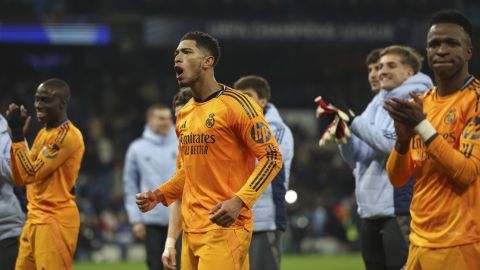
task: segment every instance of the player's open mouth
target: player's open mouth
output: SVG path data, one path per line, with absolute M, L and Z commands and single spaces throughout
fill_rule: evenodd
M 183 69 L 183 68 L 176 66 L 175 65 L 174 70 L 175 70 L 177 79 L 180 77 L 184 70 Z

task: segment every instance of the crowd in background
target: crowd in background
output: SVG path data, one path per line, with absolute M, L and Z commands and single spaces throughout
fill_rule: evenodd
M 44 66 L 39 71 L 24 53 L 19 50 L 18 55 L 24 59 L 22 63 L 11 63 L 15 66 L 3 70 L 4 76 L 0 76 L 0 106 L 4 112 L 7 104 L 13 101 L 27 106 L 30 114 L 34 114 L 33 97 L 37 85 L 42 79 L 53 76 L 63 77 L 71 84 L 72 96 L 69 112 L 70 119 L 83 131 L 86 150 L 76 188 L 77 200 L 82 216 L 82 231 L 78 248 L 79 256 L 88 257 L 91 251 L 101 248 L 104 243 L 113 243 L 126 246 L 133 241 L 123 203 L 122 176 L 124 157 L 129 143 L 142 134 L 144 123 L 144 112 L 150 104 L 158 102 L 169 104 L 174 94 L 178 89 L 175 83 L 173 70 L 151 69 L 137 70 L 130 66 L 120 66 L 112 62 L 102 63 L 105 59 L 99 59 L 82 52 L 68 56 L 73 63 L 63 66 Z M 295 121 L 287 122 L 293 131 L 295 142 L 295 158 L 293 162 L 290 188 L 298 192 L 298 201 L 289 207 L 292 241 L 286 248 L 293 252 L 300 251 L 301 240 L 308 236 L 331 236 L 348 245 L 346 232 L 349 228 L 346 219 L 352 219 L 350 213 L 355 213 L 352 172 L 342 161 L 335 148 L 322 149 L 318 148 L 316 126 L 309 126 Z M 299 111 L 314 118 L 314 104 L 312 95 L 321 94 L 320 88 L 310 85 L 291 85 L 291 89 L 279 90 L 274 86 L 282 84 L 273 78 L 273 102 L 278 104 L 281 112 L 285 110 L 286 118 L 290 110 Z M 32 137 L 40 127 L 34 120 L 27 136 L 32 143 Z M 218 80 L 230 85 L 235 78 L 226 81 L 219 75 Z M 293 95 L 301 96 L 297 102 L 302 106 L 295 106 Z M 236 71 L 238 75 L 251 73 L 247 70 Z M 48 53 L 40 53 L 39 57 L 48 57 Z M 362 91 L 358 95 L 371 95 L 366 91 Z M 360 86 L 366 82 L 360 80 L 357 82 Z M 173 61 L 165 56 L 165 62 Z M 220 73 L 228 72 L 219 69 Z M 80 55 L 87 55 L 86 59 Z M 120 62 L 126 61 L 115 59 Z

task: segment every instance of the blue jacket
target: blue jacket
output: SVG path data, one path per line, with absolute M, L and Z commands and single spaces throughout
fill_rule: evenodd
M 254 232 L 264 231 L 285 230 L 287 222 L 285 199 L 285 194 L 288 187 L 288 182 L 290 174 L 290 169 L 294 153 L 294 142 L 292 132 L 284 122 L 275 106 L 269 102 L 265 108 L 265 117 L 278 143 L 283 159 L 283 166 L 281 170 L 271 183 L 265 190 L 255 204 L 253 208 L 254 216 Z
M 408 92 L 424 93 L 434 86 L 431 79 L 423 73 L 417 73 L 398 87 L 389 91 L 381 90 L 371 101 L 363 113 L 355 117 L 351 125 L 352 136 L 345 145 L 339 145 L 340 153 L 344 159 L 354 170 L 356 185 L 355 191 L 357 200 L 359 216 L 363 218 L 371 218 L 400 215 L 408 215 L 413 191 L 413 178 L 408 185 L 396 190 L 391 184 L 387 176 L 385 168 L 386 162 L 396 140 L 396 135 L 392 120 L 383 107 L 384 100 L 394 97 L 409 99 Z
M 173 127 L 167 136 L 158 135 L 152 132 L 150 128 L 146 126 L 142 136 L 131 143 L 126 154 L 124 169 L 124 199 L 126 208 L 130 223 L 133 224 L 139 222 L 150 225 L 168 225 L 169 215 L 169 208 L 159 205 L 147 213 L 141 213 L 135 202 L 135 195 L 141 191 L 150 190 L 154 190 L 167 181 L 174 175 L 176 168 L 176 158 L 178 150 L 178 142 L 175 130 Z
M 25 219 L 25 216 L 20 207 L 20 203 L 15 195 L 11 184 L 12 180 L 10 165 L 10 150 L 11 142 L 10 137 L 7 131 L 8 126 L 5 119 L 0 114 L 0 241 L 7 238 L 19 236 L 21 233 Z

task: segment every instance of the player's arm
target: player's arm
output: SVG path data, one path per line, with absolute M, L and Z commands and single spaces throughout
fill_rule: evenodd
M 178 200 L 182 196 L 186 178 L 185 167 L 183 166 L 179 166 L 179 159 L 180 161 L 184 158 L 179 148 L 179 151 L 177 157 L 177 167 L 175 175 L 168 181 L 157 189 L 156 192 L 162 193 L 163 199 L 161 202 L 166 206 L 168 206 L 172 203 Z
M 466 117 L 467 121 L 466 125 L 459 140 L 460 149 L 456 149 L 445 140 L 425 117 L 422 107 L 422 102 L 417 96 L 412 94 L 413 102 L 397 99 L 386 102 L 386 108 L 392 116 L 392 117 L 408 126 L 414 126 L 415 133 L 418 133 L 425 145 L 428 156 L 434 160 L 437 165 L 443 169 L 443 171 L 449 175 L 449 179 L 462 187 L 468 185 L 477 179 L 480 174 L 480 141 L 477 140 L 480 138 L 480 133 L 478 133 L 480 114 L 475 105 L 470 107 L 470 111 Z
M 393 125 L 393 120 L 385 113 L 385 118 L 380 125 L 375 125 L 371 124 L 371 119 L 368 118 L 361 115 L 354 118 L 350 126 L 351 132 L 360 139 L 377 152 L 379 152 L 387 156 L 390 152 L 394 146 L 396 137 L 395 136 L 395 131 Z
M 352 168 L 356 166 L 356 162 L 361 162 L 370 160 L 374 156 L 375 152 L 370 146 L 358 138 L 356 135 L 352 134 L 345 144 L 339 144 L 338 146 L 340 154 L 342 157 Z
M 389 156 L 387 161 L 386 168 L 387 175 L 393 186 L 400 187 L 408 182 L 413 174 L 415 166 L 411 156 L 410 147 L 410 143 L 415 134 L 413 129 L 411 126 L 401 122 L 411 118 L 410 114 L 406 114 L 398 108 L 403 108 L 403 106 L 394 101 L 386 101 L 384 107 L 394 120 L 394 125 L 396 136 L 396 143 Z M 412 108 L 416 113 L 414 114 L 418 116 L 413 118 L 419 118 L 424 117 L 422 107 L 418 106 L 412 106 L 415 105 L 403 99 L 402 104 L 406 104 Z
M 186 177 L 184 168 L 183 167 L 179 170 L 177 170 L 175 175 L 171 178 L 167 182 L 156 189 L 152 191 L 141 192 L 136 194 L 136 203 L 139 208 L 142 212 L 147 212 L 154 208 L 158 203 L 162 203 L 166 206 L 168 206 L 179 198 L 181 197 L 185 183 L 185 177 Z
M 177 166 L 176 170 L 175 175 L 171 178 L 165 183 L 153 191 L 149 191 L 143 192 L 136 194 L 136 203 L 139 208 L 142 212 L 146 212 L 152 210 L 159 202 L 167 206 L 174 202 L 182 196 L 186 178 L 186 175 L 184 166 L 178 166 L 179 162 L 183 158 L 180 150 L 177 156 Z
M 182 200 L 178 199 L 177 201 L 173 202 L 170 206 L 169 222 L 168 226 L 167 239 L 166 239 L 164 251 L 162 255 L 162 261 L 164 265 L 167 269 L 175 269 L 176 265 L 176 261 L 177 251 L 175 245 L 180 234 L 182 230 L 182 225 L 181 206 Z
M 420 135 L 426 143 L 426 153 L 442 168 L 444 172 L 448 174 L 450 180 L 462 186 L 468 185 L 477 180 L 480 176 L 480 120 L 480 112 L 474 112 L 467 117 L 468 121 L 463 131 L 459 140 L 459 145 L 460 149 L 456 149 L 445 140 L 442 136 L 438 136 L 438 134 L 428 121 L 420 123 Z
M 392 151 L 387 161 L 386 167 L 386 171 L 389 179 L 393 186 L 400 187 L 407 183 L 411 177 L 413 173 L 414 169 L 414 165 L 409 150 L 405 153 L 399 153 L 396 146 Z
M 65 128 L 58 133 L 54 143 L 42 149 L 35 160 L 30 155 L 26 142 L 24 140 L 20 141 L 13 141 L 11 148 L 11 167 L 16 183 L 22 183 L 25 185 L 31 184 L 37 181 L 41 181 L 46 178 L 61 166 L 71 155 L 82 147 L 82 138 L 78 136 L 67 128 Z
M 181 203 L 182 203 L 181 197 L 180 197 L 170 205 L 169 224 L 168 229 L 167 236 L 176 240 L 178 237 L 182 229 L 181 207 Z M 177 154 L 176 163 L 176 170 L 180 170 L 183 166 L 181 153 L 180 152 Z
M 235 114 L 236 119 L 231 119 L 237 123 L 236 128 L 246 146 L 254 153 L 258 161 L 257 165 L 245 184 L 236 194 L 243 202 L 247 208 L 251 208 L 262 193 L 279 172 L 282 167 L 282 157 L 277 142 L 264 118 L 263 114 L 257 112 L 261 112 L 259 107 L 252 102 L 246 105 L 250 110 L 239 109 L 239 113 Z

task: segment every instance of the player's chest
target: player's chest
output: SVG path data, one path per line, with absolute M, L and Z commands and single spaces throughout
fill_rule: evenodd
M 448 143 L 457 149 L 463 148 L 460 144 L 460 139 L 464 136 L 465 128 L 468 124 L 465 115 L 464 108 L 462 108 L 462 103 L 451 102 L 442 104 L 428 103 L 424 104 L 424 111 L 428 120 L 436 130 L 439 135 Z M 412 157 L 415 162 L 420 163 L 431 160 L 426 151 L 426 146 L 417 134 L 412 140 L 411 145 Z
M 227 112 L 220 109 L 197 108 L 196 110 L 186 115 L 180 121 L 177 128 L 179 132 L 178 137 L 180 146 L 180 150 L 184 157 L 184 159 L 188 159 L 190 157 L 198 157 L 216 155 L 222 156 L 232 147 L 236 146 L 236 136 L 231 128 L 233 124 L 228 121 Z
M 229 123 L 226 110 L 219 108 L 206 108 L 200 107 L 193 110 L 183 117 L 178 124 L 178 129 L 180 134 L 188 134 L 219 135 L 226 132 L 229 132 L 231 124 Z
M 30 155 L 32 159 L 36 160 L 39 154 L 43 151 L 46 153 L 51 152 L 56 148 L 58 147 L 56 140 L 58 139 L 56 135 L 57 135 L 56 132 L 47 132 L 49 133 L 44 133 L 39 136 L 35 141 L 30 150 Z

